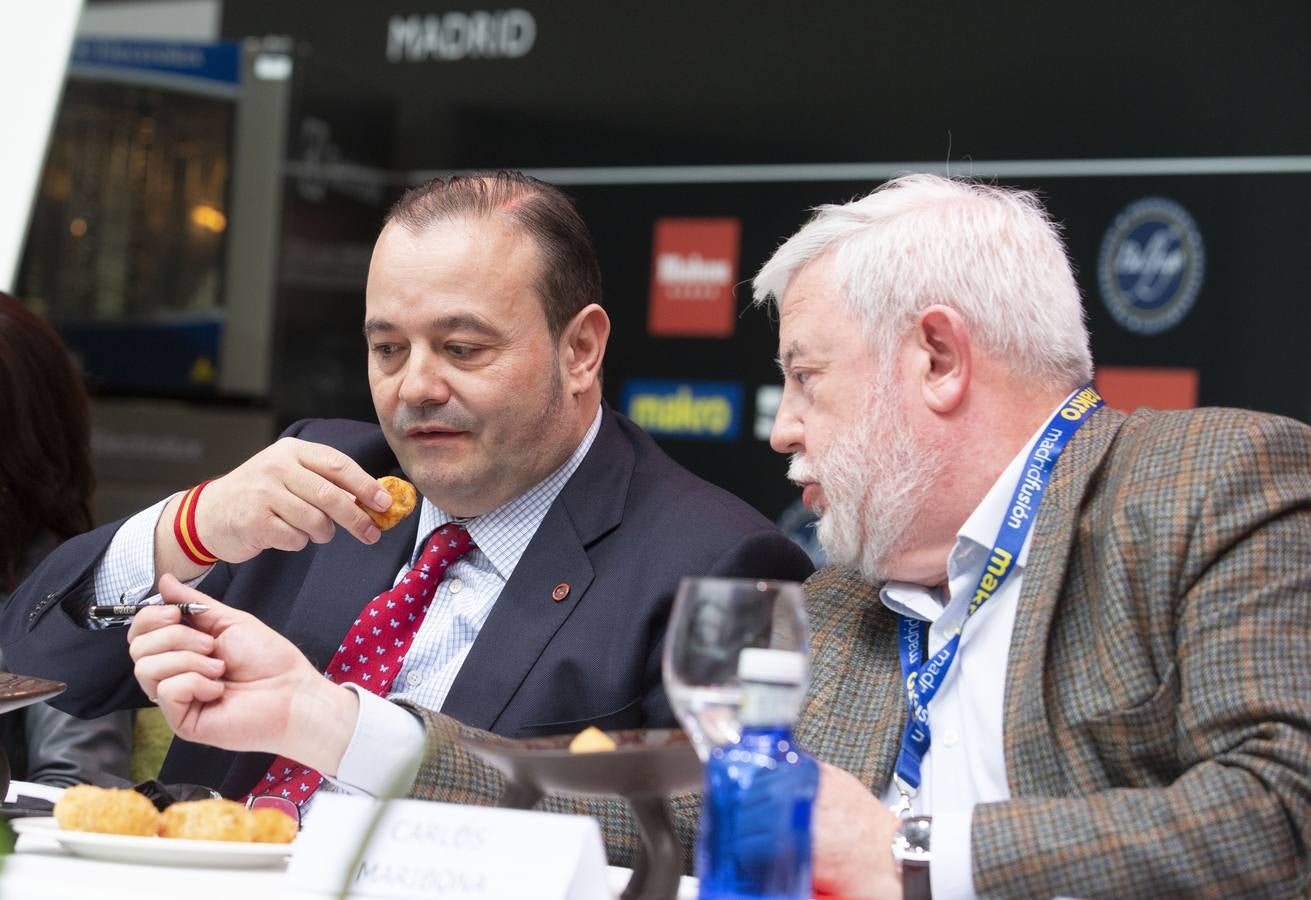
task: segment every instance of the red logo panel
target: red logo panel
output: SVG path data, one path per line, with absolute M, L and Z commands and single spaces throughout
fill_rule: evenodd
M 1199 379 L 1197 369 L 1181 368 L 1132 367 L 1098 366 L 1096 370 L 1095 385 L 1110 407 L 1126 412 L 1145 406 L 1157 409 L 1187 409 L 1197 406 Z
M 731 337 L 735 322 L 733 287 L 737 280 L 741 222 L 735 218 L 663 218 L 654 223 L 653 260 L 647 332 L 655 336 Z

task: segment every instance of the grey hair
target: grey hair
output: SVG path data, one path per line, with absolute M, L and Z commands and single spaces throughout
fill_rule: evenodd
M 1081 299 L 1059 229 L 1033 193 L 929 174 L 911 174 L 892 179 L 865 196 L 844 204 L 825 205 L 765 263 L 752 282 L 756 306 L 772 301 L 779 309 L 788 284 L 806 264 L 832 253 L 844 308 L 861 322 L 875 352 L 885 351 L 909 329 L 920 311 L 938 303 L 954 309 L 966 320 L 978 345 L 1022 376 L 1064 382 L 1070 389 L 1092 379 L 1092 361 Z

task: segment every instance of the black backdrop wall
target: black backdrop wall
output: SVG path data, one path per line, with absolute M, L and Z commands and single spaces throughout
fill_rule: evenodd
M 769 419 L 775 335 L 767 314 L 750 309 L 746 280 L 813 205 L 858 196 L 898 170 L 934 168 L 1039 190 L 1066 232 L 1086 301 L 1098 365 L 1192 371 L 1198 403 L 1246 406 L 1311 420 L 1307 261 L 1311 256 L 1311 6 L 1301 1 L 1243 5 L 1226 2 L 923 4 L 745 2 L 634 4 L 554 0 L 509 8 L 397 2 L 225 0 L 224 37 L 287 33 L 298 40 L 294 121 L 286 181 L 273 404 L 283 422 L 305 415 L 371 416 L 359 329 L 369 249 L 387 205 L 403 187 L 437 171 L 500 166 L 530 168 L 573 193 L 596 238 L 615 332 L 606 369 L 607 397 L 623 409 L 636 409 L 680 461 L 775 515 L 796 496 L 782 478 L 785 465 L 756 434 L 756 419 Z M 658 277 L 652 246 L 658 223 L 672 219 L 736 220 L 741 233 L 736 251 L 661 244 L 682 268 Z M 732 303 L 728 333 L 697 337 L 650 333 L 652 293 L 671 304 Z M 1116 237 L 1117 217 L 1132 219 Z

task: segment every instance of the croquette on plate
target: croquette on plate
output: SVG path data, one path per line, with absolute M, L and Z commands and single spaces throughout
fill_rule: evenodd
M 158 833 L 160 816 L 153 803 L 141 793 L 131 789 L 102 788 L 90 785 L 78 785 L 69 788 L 64 792 L 54 807 L 54 815 L 61 828 L 66 830 L 137 836 L 153 836 Z

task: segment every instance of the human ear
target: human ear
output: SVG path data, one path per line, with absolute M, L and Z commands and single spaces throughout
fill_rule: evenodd
M 571 397 L 584 394 L 598 382 L 610 331 L 610 322 L 603 308 L 595 304 L 590 304 L 575 315 L 566 326 L 560 338 L 560 357 L 564 372 L 566 388 Z
M 973 374 L 972 341 L 965 319 L 955 310 L 944 305 L 934 305 L 926 309 L 916 318 L 914 340 L 920 355 L 919 378 L 919 389 L 926 405 L 935 412 L 942 414 L 952 413 L 963 402 Z

